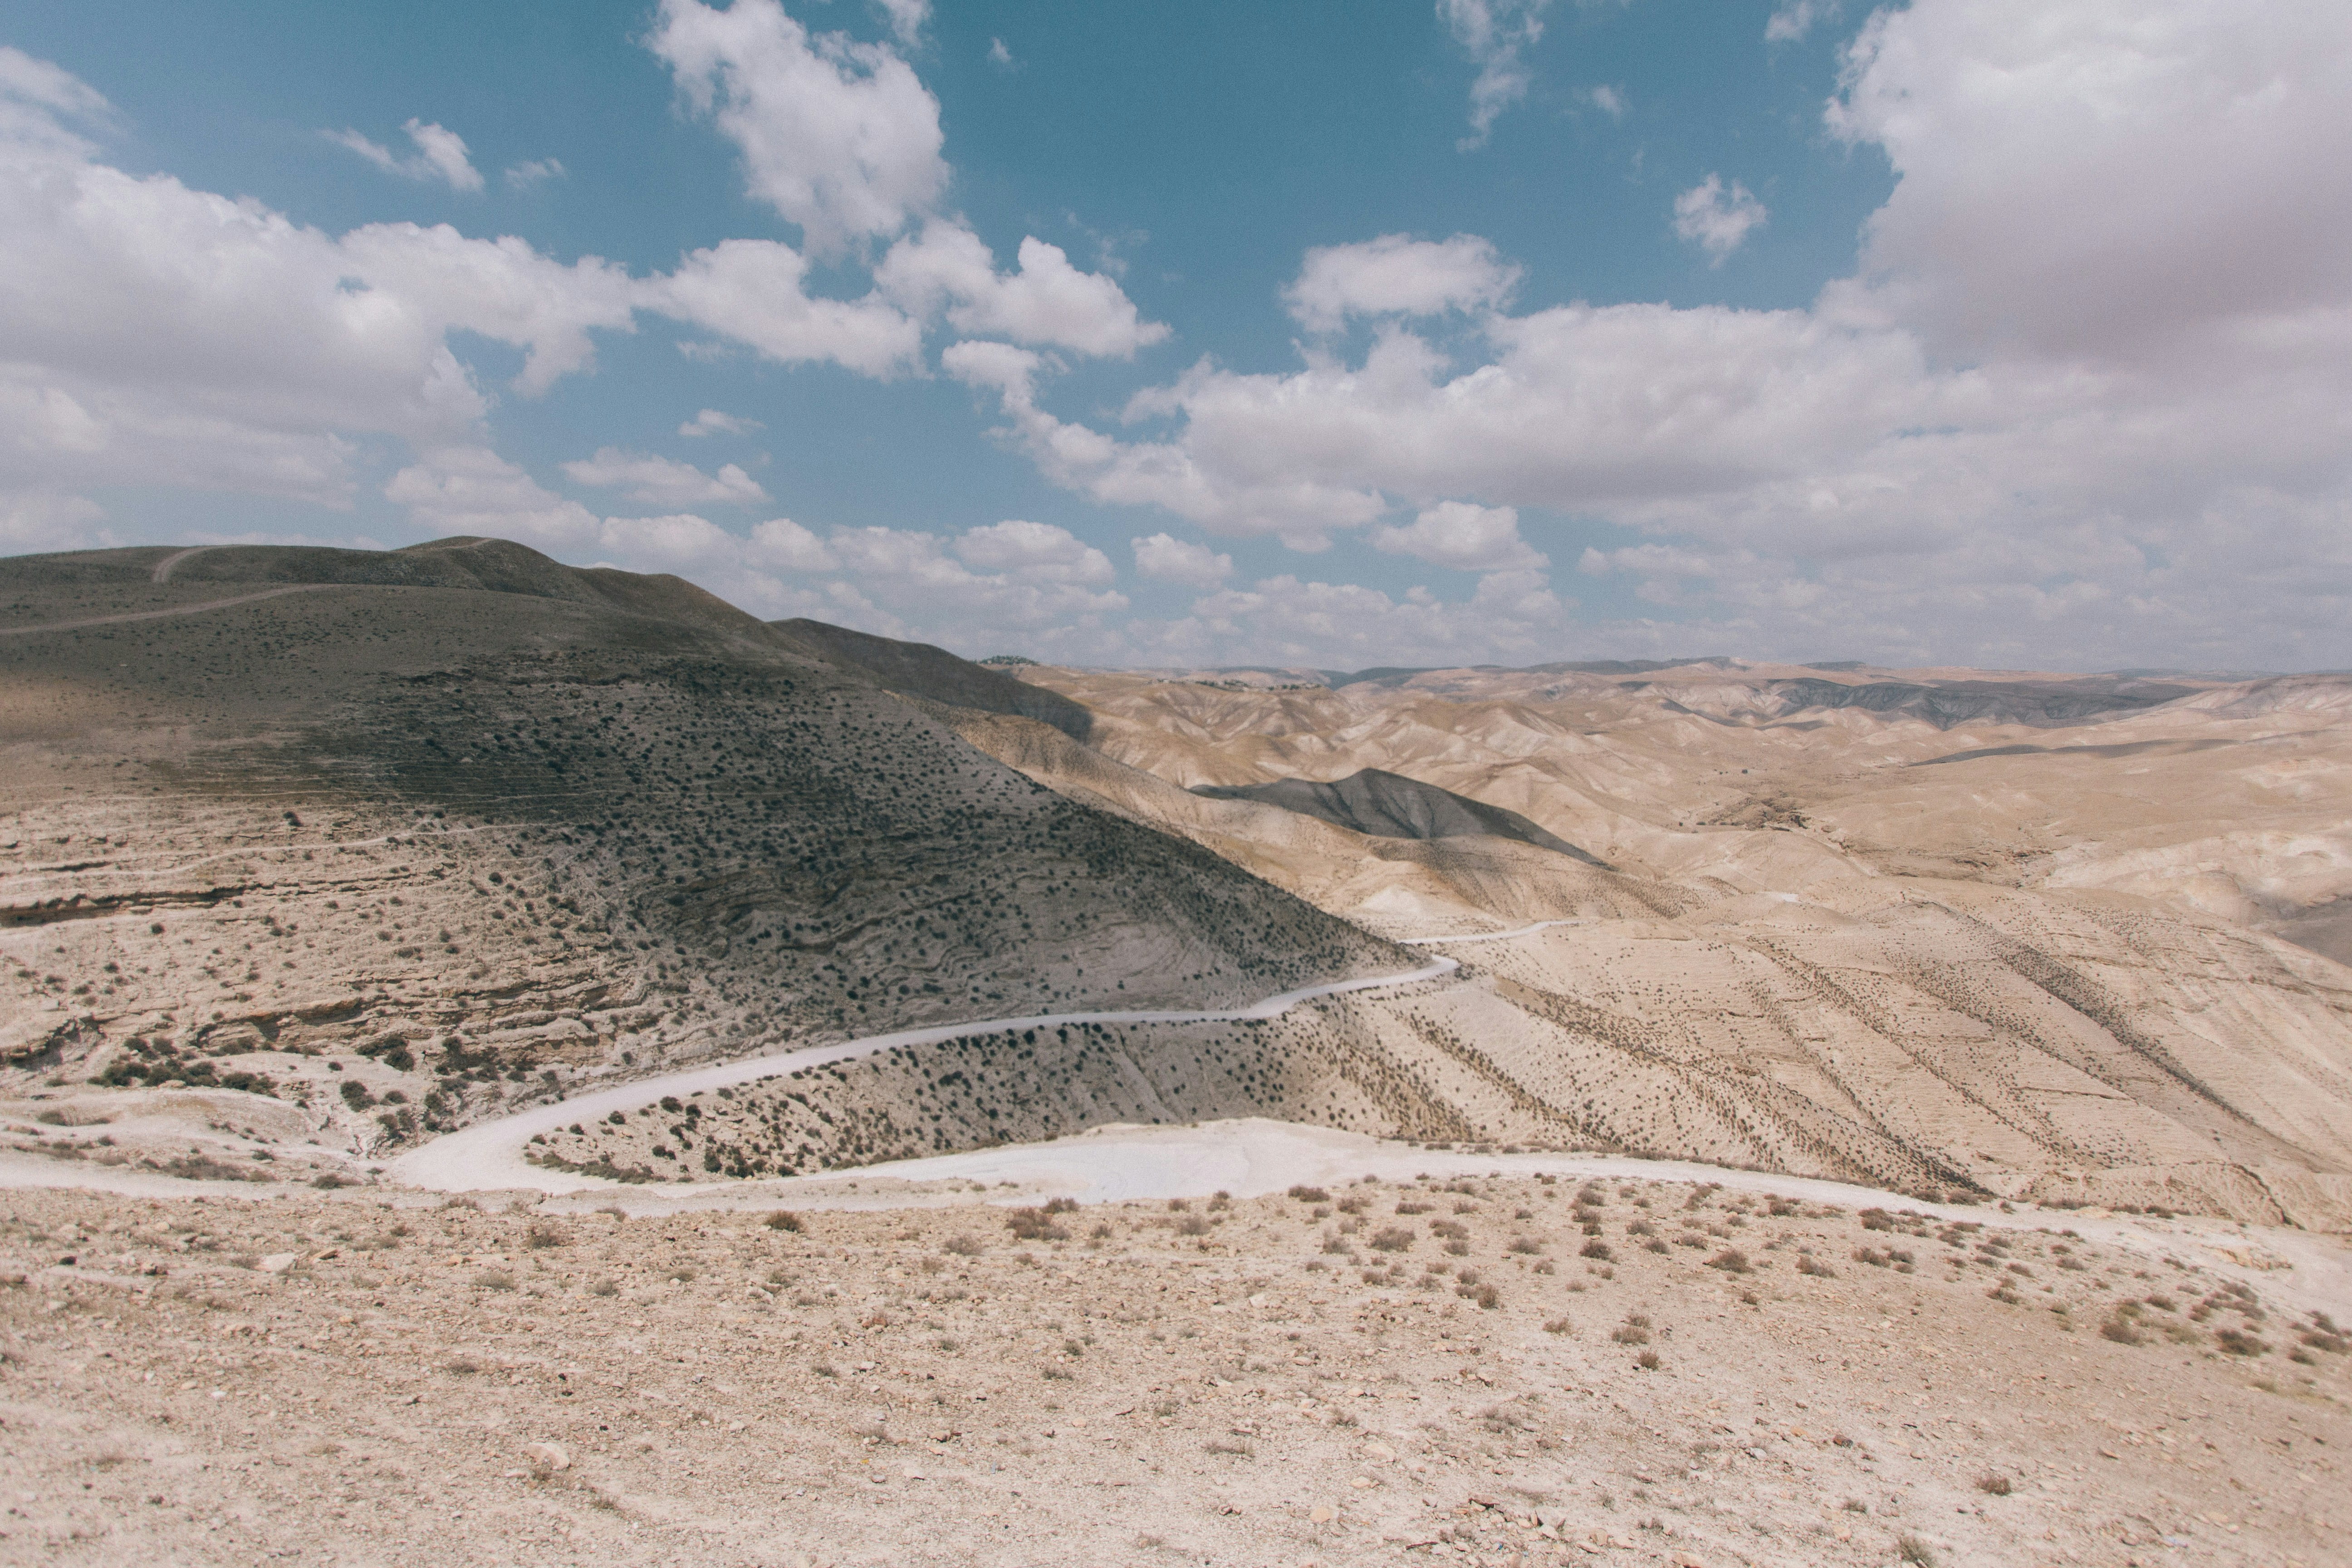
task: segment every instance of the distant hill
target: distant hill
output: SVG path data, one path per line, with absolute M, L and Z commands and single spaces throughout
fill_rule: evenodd
M 1421 840 L 1484 835 L 1517 840 L 1606 868 L 1601 860 L 1518 814 L 1391 773 L 1367 768 L 1337 782 L 1321 783 L 1295 778 L 1243 786 L 1200 785 L 1191 793 L 1211 798 L 1252 801 L 1282 807 L 1373 837 Z

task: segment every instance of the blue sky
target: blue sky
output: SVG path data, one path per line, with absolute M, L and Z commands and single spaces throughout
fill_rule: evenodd
M 91 0 L 0 24 L 0 219 L 26 240 L 0 273 L 0 544 L 11 549 L 248 536 L 402 543 L 450 532 L 502 532 L 569 560 L 681 572 L 761 615 L 805 614 L 958 647 L 1110 664 L 1499 662 L 1687 651 L 2019 666 L 2352 664 L 2340 340 L 2352 309 L 2347 267 L 2347 47 L 2326 5 L 2189 1 L 1859 5 L 1543 0 L 1157 6 L 828 4 L 167 5 Z

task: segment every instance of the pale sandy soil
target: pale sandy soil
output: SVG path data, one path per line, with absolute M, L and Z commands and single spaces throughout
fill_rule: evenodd
M 2153 1227 L 2111 1243 L 2066 1215 L 2011 1232 L 1655 1180 L 1436 1177 L 1328 1185 L 1327 1196 L 1085 1205 L 1023 1240 L 1002 1205 L 806 1213 L 795 1232 L 745 1213 L 490 1212 L 362 1191 L 173 1200 L 20 1189 L 0 1197 L 0 1449 L 8 1468 L 0 1561 L 52 1563 L 2327 1563 L 2346 1561 L 2347 1342 Z

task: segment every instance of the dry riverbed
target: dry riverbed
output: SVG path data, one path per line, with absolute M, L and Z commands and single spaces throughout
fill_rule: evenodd
M 1017 1210 L 983 1205 L 891 1213 L 555 1215 L 350 1190 L 255 1201 L 0 1192 L 0 1561 L 66 1563 L 1573 1563 L 2326 1564 L 2352 1557 L 2350 1342 L 2330 1324 L 2179 1259 L 2047 1230 L 2011 1231 L 1664 1182 L 1515 1177 L 1351 1184 L 1260 1198 Z

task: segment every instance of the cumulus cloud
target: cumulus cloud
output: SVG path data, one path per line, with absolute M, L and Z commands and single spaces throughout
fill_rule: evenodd
M 1521 268 L 1499 260 L 1488 240 L 1462 234 L 1443 241 L 1418 240 L 1395 233 L 1365 242 L 1308 249 L 1298 276 L 1285 290 L 1284 300 L 1291 315 L 1311 331 L 1337 331 L 1350 317 L 1428 316 L 1450 310 L 1496 307 L 1506 301 L 1520 279 Z
M 1710 173 L 1700 184 L 1680 194 L 1674 204 L 1675 233 L 1685 241 L 1698 245 L 1709 256 L 1711 265 L 1718 266 L 1743 244 L 1751 231 L 1766 223 L 1769 211 L 1743 184 L 1735 181 L 1727 188 L 1719 174 Z
M 550 158 L 519 163 L 506 169 L 502 176 L 504 183 L 512 190 L 526 191 L 548 181 L 563 177 L 567 171 L 560 160 Z
M 405 159 L 354 130 L 323 132 L 327 139 L 353 152 L 389 173 L 415 181 L 442 181 L 456 190 L 472 193 L 484 189 L 484 177 L 472 164 L 463 138 L 437 124 L 412 118 L 403 127 L 416 151 Z
M 1602 83 L 1587 89 L 1583 95 L 1587 101 L 1613 121 L 1622 121 L 1630 108 L 1624 89 Z
M 901 45 L 910 47 L 919 42 L 922 29 L 929 19 L 931 11 L 930 0 L 874 0 L 884 17 Z
M 1407 555 L 1433 564 L 1457 570 L 1481 572 L 1540 570 L 1549 566 L 1549 560 L 1519 536 L 1517 510 L 1509 507 L 1491 508 L 1461 501 L 1447 501 L 1421 511 L 1411 525 L 1380 529 L 1371 536 L 1375 548 L 1383 552 Z
M 1525 97 L 1533 76 L 1522 54 L 1541 37 L 1543 15 L 1552 0 L 1437 0 L 1436 14 L 1480 69 L 1470 89 L 1470 134 L 1456 145 L 1465 152 L 1485 144 L 1499 114 Z
M 646 45 L 670 67 L 682 97 L 696 113 L 708 116 L 740 151 L 751 194 L 802 229 L 808 249 L 825 257 L 864 241 L 893 236 L 942 196 L 949 180 L 937 101 L 900 55 L 887 45 L 859 43 L 839 33 L 813 36 L 774 0 L 738 0 L 723 12 L 692 0 L 664 0 Z M 892 17 L 925 8 L 898 0 Z
M 629 330 L 635 286 L 624 270 L 595 258 L 562 264 L 518 239 L 470 240 L 446 226 L 368 225 L 335 237 L 259 205 L 194 190 L 165 174 L 135 177 L 104 163 L 44 105 L 55 99 L 87 110 L 95 99 L 20 68 L 4 87 L 9 109 L 0 130 L 0 489 L 50 492 L 99 484 L 167 484 L 284 496 L 340 507 L 352 498 L 352 436 L 376 433 L 426 446 L 459 438 L 487 410 L 487 397 L 448 344 L 452 332 L 470 331 L 523 351 L 516 389 L 528 395 L 593 363 L 593 331 Z
M 715 409 L 701 409 L 693 418 L 678 426 L 677 435 L 689 437 L 702 437 L 719 434 L 740 436 L 763 429 L 764 426 L 759 421 L 730 415 Z
M 1599 555 L 1597 565 L 1677 609 L 1666 633 L 1769 653 L 2089 667 L 2125 663 L 2336 666 L 2352 658 L 2352 483 L 2344 413 L 2352 398 L 2352 203 L 2312 171 L 2352 166 L 2352 37 L 2320 8 L 2154 0 L 2125 16 L 2085 0 L 1922 0 L 1877 13 L 1850 47 L 1831 130 L 1885 152 L 1897 184 L 1867 228 L 1860 270 L 1801 310 L 1574 305 L 1477 318 L 1474 341 L 1436 348 L 1392 324 L 1354 362 L 1317 350 L 1293 371 L 1251 374 L 1206 363 L 1129 401 L 1129 433 L 1063 420 L 1045 406 L 1050 363 L 982 358 L 950 370 L 997 396 L 1003 435 L 1054 481 L 1106 502 L 1155 506 L 1215 531 L 1314 538 L 1460 497 L 1590 519 L 1643 535 L 1659 549 Z M 1655 631 L 1631 622 L 1591 628 L 1639 648 Z
M 992 37 L 986 58 L 991 64 L 1000 68 L 1009 70 L 1016 68 L 1016 62 L 1014 57 L 1001 37 Z
M 44 497 L 37 515 L 51 520 L 86 515 L 74 495 L 96 485 L 173 485 L 277 496 L 341 507 L 352 503 L 362 437 L 389 437 L 421 453 L 477 447 L 492 399 L 452 346 L 455 334 L 473 334 L 520 350 L 523 363 L 511 389 L 528 397 L 594 365 L 597 332 L 633 331 L 638 311 L 664 313 L 780 362 L 830 361 L 867 374 L 893 375 L 919 362 L 923 327 L 886 300 L 811 298 L 803 257 L 777 241 L 737 240 L 689 254 L 672 274 L 640 279 L 597 257 L 561 262 L 519 238 L 475 239 L 446 225 L 369 224 L 338 236 L 299 224 L 260 204 L 192 189 L 166 174 L 134 176 L 107 163 L 78 126 L 102 132 L 109 122 L 105 100 L 58 69 L 16 53 L 0 59 L 0 497 Z M 757 497 L 756 483 L 726 483 L 724 471 L 685 491 L 692 502 Z M 484 483 L 479 464 L 446 466 L 450 484 Z
M 1220 663 L 1245 658 L 1325 667 L 1360 667 L 1397 662 L 1465 663 L 1502 659 L 1526 661 L 1557 657 L 1566 608 L 1534 574 L 1499 574 L 1482 580 L 1478 593 L 1468 602 L 1446 600 L 1418 587 L 1399 597 L 1362 584 L 1307 580 L 1287 574 L 1202 596 L 1183 622 L 1148 631 L 1168 652 L 1217 657 Z
M 921 354 L 921 324 L 877 295 L 851 301 L 809 295 L 804 288 L 809 264 L 801 254 L 781 241 L 730 238 L 687 256 L 669 276 L 649 282 L 643 297 L 648 308 L 730 338 L 779 363 L 831 361 L 869 375 L 885 378 L 910 367 Z
M 608 447 L 600 448 L 589 458 L 563 463 L 563 472 L 576 483 L 593 487 L 623 489 L 629 499 L 645 505 L 678 507 L 714 503 L 742 504 L 765 500 L 768 493 L 738 465 L 727 463 L 714 475 L 707 475 L 694 466 L 653 455 L 636 454 Z
M 1233 557 L 1193 542 L 1179 540 L 1165 531 L 1148 536 L 1137 537 L 1129 541 L 1139 574 L 1147 578 L 1203 589 L 1220 586 L 1234 572 Z
M 1143 321 L 1137 308 L 1112 278 L 1079 271 L 1059 247 L 1028 237 L 1020 244 L 1017 272 L 1001 275 L 984 241 L 961 222 L 935 220 L 893 247 L 874 272 L 877 293 L 915 315 L 930 318 L 943 311 L 949 324 L 965 334 L 1007 338 L 1016 342 L 1061 347 L 1084 354 L 1123 358 L 1170 335 L 1165 324 Z
M 969 530 L 955 542 L 955 552 L 966 564 L 982 571 L 1013 574 L 1031 583 L 1073 584 L 1094 587 L 1107 586 L 1116 581 L 1116 571 L 1101 551 L 1087 545 L 1062 527 L 1023 520 L 1011 520 Z

